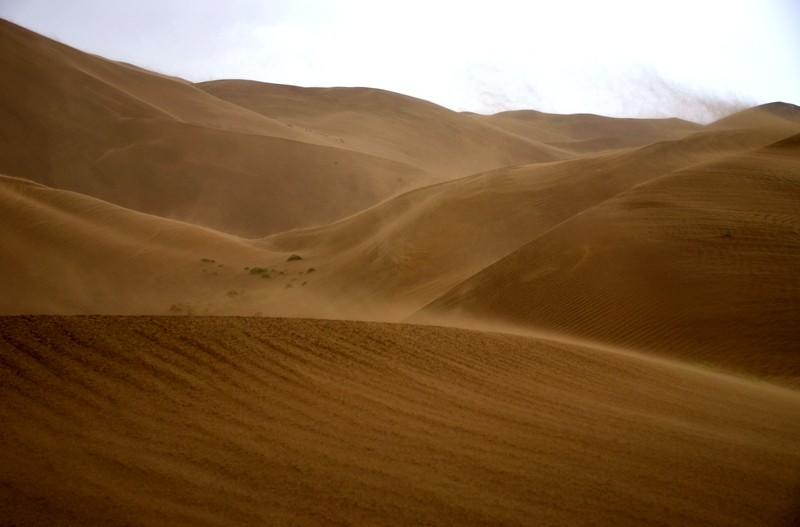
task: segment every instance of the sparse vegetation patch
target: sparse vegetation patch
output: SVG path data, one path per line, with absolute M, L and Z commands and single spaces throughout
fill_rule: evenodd
M 256 275 L 260 275 L 268 278 L 270 273 L 270 269 L 269 268 L 261 267 L 253 267 L 249 269 L 249 274 Z

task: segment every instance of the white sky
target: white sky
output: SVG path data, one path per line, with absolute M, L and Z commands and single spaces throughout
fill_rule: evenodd
M 0 16 L 89 52 L 196 81 L 220 78 L 241 78 L 308 86 L 371 86 L 424 98 L 454 109 L 488 113 L 507 109 L 530 108 L 561 113 L 587 112 L 623 116 L 657 116 L 676 115 L 703 121 L 742 104 L 750 105 L 779 100 L 800 104 L 800 0 L 562 0 L 540 1 L 487 0 L 481 1 L 233 0 L 0 0 Z

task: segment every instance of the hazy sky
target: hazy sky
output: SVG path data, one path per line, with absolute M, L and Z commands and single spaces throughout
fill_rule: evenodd
M 738 104 L 754 104 L 778 100 L 800 104 L 800 0 L 624 0 L 480 1 L 236 0 L 0 0 L 0 16 L 79 48 L 194 81 L 222 78 L 242 78 L 308 86 L 373 86 L 424 98 L 454 109 L 488 113 L 506 109 L 531 108 L 562 113 L 589 112 L 611 115 L 648 116 L 678 115 L 703 121 Z

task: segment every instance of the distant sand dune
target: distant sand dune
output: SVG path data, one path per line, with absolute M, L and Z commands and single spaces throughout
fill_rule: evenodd
M 516 110 L 485 116 L 475 115 L 477 119 L 521 136 L 547 144 L 577 154 L 640 146 L 664 140 L 676 139 L 701 129 L 701 125 L 678 119 L 643 119 L 617 118 L 588 114 L 561 115 L 544 113 L 532 110 Z
M 342 148 L 337 141 L 316 132 L 296 128 L 214 97 L 189 83 L 83 53 L 30 32 L 5 21 L 0 21 L 0 66 L 13 82 L 0 83 L 0 173 L 27 178 L 62 189 L 76 191 L 142 211 L 189 221 L 244 235 L 259 235 L 332 220 L 357 211 L 391 195 L 424 182 L 422 172 L 413 166 Z
M 314 130 L 340 140 L 342 145 L 417 167 L 439 180 L 471 174 L 504 166 L 562 159 L 573 154 L 528 137 L 523 137 L 474 118 L 416 98 L 373 88 L 307 88 L 240 80 L 223 80 L 200 83 L 199 87 L 220 98 L 269 117 L 293 124 L 296 128 Z

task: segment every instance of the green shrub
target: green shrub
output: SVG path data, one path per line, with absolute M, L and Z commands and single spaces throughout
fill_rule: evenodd
M 287 262 L 303 260 L 301 256 L 296 254 L 292 254 L 287 258 Z

